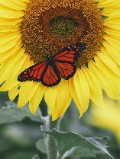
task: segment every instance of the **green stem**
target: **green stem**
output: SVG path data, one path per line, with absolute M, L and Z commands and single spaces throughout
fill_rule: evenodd
M 45 145 L 46 145 L 47 155 L 47 159 L 57 159 L 57 147 L 55 142 L 53 138 L 48 134 L 44 133 Z M 50 131 L 50 130 L 54 128 L 55 124 L 55 122 L 52 123 L 51 118 L 48 116 L 46 119 L 46 126 L 45 124 L 46 129 Z

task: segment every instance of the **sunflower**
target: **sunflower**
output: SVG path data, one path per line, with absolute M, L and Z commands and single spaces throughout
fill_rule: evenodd
M 10 100 L 14 100 L 18 95 L 18 106 L 23 107 L 28 101 L 29 103 L 30 112 L 35 113 L 43 96 L 49 108 L 49 113 L 52 117 L 52 120 L 55 120 L 65 113 L 72 99 L 75 101 L 81 116 L 87 109 L 89 104 L 89 100 L 93 101 L 95 104 L 99 104 L 103 103 L 102 90 L 103 88 L 112 99 L 120 99 L 119 92 L 120 88 L 119 84 L 120 76 L 120 71 L 119 67 L 120 63 L 120 44 L 119 46 L 120 38 L 120 0 L 43 0 L 0 0 L 0 75 L 1 91 L 8 91 Z M 48 87 L 37 81 L 27 81 L 19 82 L 18 77 L 23 71 L 36 64 L 45 61 L 46 56 L 54 56 L 61 50 L 74 44 L 78 44 L 79 43 L 83 43 L 86 45 L 86 49 L 80 54 L 75 64 L 77 69 L 74 75 L 67 80 L 61 78 L 60 83 L 52 87 Z
M 91 112 L 89 116 L 88 117 L 88 122 L 93 125 L 97 127 L 101 128 L 105 130 L 108 130 L 114 134 L 118 142 L 120 143 L 120 123 L 119 125 L 120 119 L 120 101 L 111 100 L 110 98 L 106 97 L 104 98 L 105 102 L 101 107 L 99 106 L 97 107 L 96 105 L 92 105 L 91 110 Z

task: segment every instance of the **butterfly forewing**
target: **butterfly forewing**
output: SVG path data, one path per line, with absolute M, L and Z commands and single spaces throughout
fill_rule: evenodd
M 22 81 L 31 80 L 36 81 L 40 81 L 42 75 L 47 66 L 47 62 L 41 62 L 43 63 L 38 63 L 32 66 L 25 70 L 18 76 L 18 80 L 22 82 Z
M 75 63 L 75 62 L 80 54 L 80 53 L 86 49 L 86 47 L 85 43 L 77 43 L 79 44 L 75 44 L 68 47 L 64 49 L 60 52 L 56 54 L 53 58 L 55 61 L 67 62 L 70 63 Z
M 55 58 L 52 58 L 56 61 L 62 61 L 70 63 L 68 62 L 74 62 L 75 58 L 75 54 L 76 54 L 74 50 L 66 50 L 60 53 L 53 57 Z
M 87 46 L 83 43 L 78 43 L 80 44 L 75 44 L 66 48 L 59 53 L 54 56 L 53 58 L 55 62 L 55 64 L 56 66 L 59 71 L 61 77 L 67 80 L 68 79 L 72 77 L 73 77 L 74 73 L 75 75 L 76 69 L 76 62 L 79 55 L 84 49 L 85 51 L 85 46 Z

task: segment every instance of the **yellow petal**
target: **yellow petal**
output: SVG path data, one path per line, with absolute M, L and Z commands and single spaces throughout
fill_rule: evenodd
M 89 69 L 93 72 L 94 72 L 95 75 L 98 79 L 99 80 L 102 87 L 107 93 L 110 97 L 114 99 L 118 99 L 120 98 L 117 92 L 114 83 L 113 85 L 113 81 L 111 77 L 111 73 L 109 72 L 106 73 L 107 70 L 103 67 L 104 68 L 101 68 L 99 63 L 96 64 L 92 62 L 89 62 Z
M 84 112 L 83 107 L 81 104 L 76 92 L 75 86 L 74 85 L 73 78 L 69 80 L 69 82 L 70 92 L 72 97 L 75 102 L 78 109 L 80 113 L 80 116 L 82 116 Z
M 16 80 L 16 78 L 11 81 L 11 80 L 4 81 L 6 82 L 0 87 L 0 91 L 8 91 L 12 89 L 14 87 L 18 85 L 19 85 L 19 81 Z
M 105 103 L 103 107 L 98 107 L 95 105 L 94 104 L 91 110 L 91 113 L 90 118 L 88 118 L 90 123 L 96 126 L 100 126 L 99 127 L 107 129 L 114 133 L 120 142 L 120 128 L 119 124 L 120 120 L 120 102 L 116 103 L 118 102 L 111 100 L 107 97 L 105 95 L 104 101 L 105 99 Z
M 20 84 L 19 96 L 18 101 L 18 107 L 23 107 L 29 100 L 30 102 L 30 100 L 34 95 L 36 91 L 37 87 L 38 89 L 39 83 L 37 82 L 27 81 Z
M 5 62 L 7 63 L 5 63 L 3 68 L 0 72 L 2 76 L 1 75 L 0 82 L 0 83 L 4 82 L 10 75 L 11 72 L 13 68 L 13 66 L 14 68 L 17 63 L 18 62 L 20 62 L 18 61 L 24 57 L 23 53 L 24 55 L 24 49 L 22 49 L 18 52 L 17 53 L 17 54 L 12 57 L 12 55 L 10 59 Z
M 109 11 L 109 8 L 113 8 L 111 9 L 115 8 L 115 9 L 119 7 L 120 5 L 120 1 L 118 0 L 99 0 L 99 3 L 98 3 L 99 7 L 104 8 L 108 8 Z M 98 2 L 98 0 L 96 0 L 97 2 Z
M 22 20 L 22 18 L 18 18 L 18 19 L 13 18 L 9 19 L 10 18 L 4 18 L 0 17 L 0 26 L 18 26 L 19 23 L 19 26 Z M 11 21 L 12 21 L 12 22 L 11 23 Z
M 117 75 L 120 76 L 120 70 L 118 66 L 117 66 L 115 62 L 113 62 L 111 58 L 107 55 L 105 53 L 103 54 L 104 53 L 100 53 L 94 58 L 97 64 L 98 60 L 99 60 L 99 64 L 100 66 L 105 68 L 108 69 L 109 69 Z
M 70 91 L 73 98 L 77 106 L 81 116 L 82 116 L 83 113 L 87 110 L 89 102 L 89 89 L 88 84 L 82 71 L 83 70 L 78 69 L 76 73 L 73 78 L 73 82 L 71 79 L 70 82 Z
M 46 101 L 48 108 L 49 106 L 49 111 L 51 115 L 52 113 L 53 112 L 55 108 L 56 98 L 58 90 L 58 84 L 57 86 L 51 87 L 47 87 L 46 91 L 45 92 L 45 103 Z
M 52 119 L 53 121 L 57 119 L 64 114 L 67 109 L 69 106 L 72 98 L 70 94 L 68 82 L 69 81 L 61 80 L 60 84 L 59 84 L 57 89 L 58 89 L 57 93 L 55 106 L 52 113 Z
M 24 16 L 24 12 L 21 10 L 19 11 L 11 9 L 1 4 L 0 5 L 0 17 L 1 17 L 5 18 L 3 17 L 8 18 L 19 18 Z
M 104 36 L 104 38 L 108 43 L 111 47 L 111 43 L 112 45 L 112 47 L 117 51 L 115 52 L 119 52 L 120 53 L 120 48 L 119 41 L 115 39 L 108 36 Z M 118 55 L 120 56 L 120 54 Z M 114 53 L 114 52 L 113 51 L 113 53 Z
M 18 90 L 18 86 L 17 86 L 13 88 L 8 91 L 8 95 L 10 100 L 14 100 L 16 96 L 17 96 L 19 91 Z
M 14 54 L 17 54 L 18 50 L 20 50 L 21 46 L 21 42 L 19 40 L 17 44 L 16 42 L 16 45 L 12 48 L 6 51 L 7 52 L 0 53 L 0 62 L 4 62 L 3 61 L 8 59 L 9 58 Z
M 109 28 L 105 29 L 106 34 L 110 37 L 113 38 L 120 40 L 120 38 L 119 31 L 111 29 L 107 29 Z
M 90 92 L 90 98 L 94 103 L 98 105 L 102 105 L 103 104 L 103 100 L 102 89 L 99 81 L 94 74 L 94 72 L 92 72 L 89 68 L 88 70 L 87 68 L 83 70 L 85 76 L 89 86 Z
M 21 35 L 19 31 L 11 33 L 7 32 L 9 33 L 6 32 L 6 33 L 2 35 L 3 34 L 0 34 L 1 36 L 0 37 L 1 41 L 0 42 L 0 46 L 5 45 L 7 48 L 6 44 L 7 44 L 14 40 L 15 39 L 21 39 Z
M 34 62 L 30 61 L 29 56 L 26 55 L 28 54 L 25 54 L 22 59 L 18 60 L 17 64 L 16 62 L 15 65 L 12 69 L 12 74 L 11 74 L 8 76 L 6 76 L 6 80 L 2 86 L 0 87 L 0 91 L 6 91 L 12 89 L 12 88 L 20 83 L 22 83 L 17 80 L 19 74 L 24 70 L 32 65 L 33 63 Z
M 120 50 L 118 50 L 119 48 L 118 49 L 117 45 L 115 49 L 114 45 L 114 43 L 112 47 L 108 42 L 104 41 L 106 42 L 103 43 L 104 49 L 103 53 L 106 54 L 107 52 L 108 56 L 110 56 L 115 62 L 116 63 L 119 65 L 120 65 Z
M 21 40 L 21 36 L 20 33 L 8 33 L 10 34 L 3 35 L 0 37 L 1 41 L 0 39 L 0 53 L 2 53 L 12 48 L 16 45 L 17 45 L 17 42 L 18 44 Z
M 17 10 L 25 10 L 27 4 L 25 3 L 21 0 L 15 0 L 17 1 L 13 0 L 0 0 L 0 6 L 1 4 L 6 6 L 12 9 Z
M 34 96 L 30 99 L 29 104 L 29 108 L 32 113 L 35 113 L 43 97 L 44 93 L 46 89 L 45 85 L 44 87 L 40 82 L 38 86 L 38 87 L 35 92 Z
M 81 103 L 82 103 L 84 107 L 84 111 L 85 113 L 88 108 L 89 102 L 89 88 L 88 83 L 83 72 L 84 70 L 84 68 L 81 68 L 81 70 L 78 70 L 79 79 L 81 84 L 81 89 L 80 90 L 81 94 L 80 92 L 82 98 Z M 78 95 L 79 97 L 79 93 L 78 91 Z
M 0 33 L 10 32 L 8 33 L 13 32 L 17 32 L 19 30 L 18 26 L 7 26 L 3 25 L 1 26 L 0 24 Z
M 98 65 L 99 63 L 99 66 L 98 67 L 102 69 L 104 68 L 103 72 L 107 74 L 109 77 L 109 78 L 111 81 L 114 87 L 114 91 L 115 89 L 117 93 L 117 89 L 119 93 L 120 89 L 120 85 L 119 84 L 120 76 L 120 68 L 118 69 L 119 68 L 115 69 L 117 68 L 115 67 L 114 66 L 114 62 L 112 66 L 112 63 L 110 63 L 112 67 L 116 70 L 110 69 L 109 70 L 110 66 L 108 64 L 107 66 L 109 67 L 106 67 L 106 66 L 99 58 L 95 57 L 95 60 Z

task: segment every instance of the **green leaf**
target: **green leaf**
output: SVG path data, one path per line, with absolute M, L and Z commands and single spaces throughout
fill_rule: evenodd
M 42 120 L 40 118 L 40 113 L 38 112 L 39 110 L 35 113 L 37 114 L 32 114 L 29 110 L 27 106 L 22 108 L 18 108 L 15 104 L 14 106 L 6 106 L 1 108 L 0 111 L 0 124 L 10 123 L 14 122 L 21 121 L 25 118 L 27 117 L 33 121 L 38 122 L 42 122 Z
M 11 150 L 4 152 L 6 153 L 0 154 L 0 158 L 3 159 L 31 159 L 32 157 L 35 153 L 36 152 L 32 152 L 32 150 L 27 151 L 23 150 L 18 149 L 20 150 L 12 149 L 14 150 L 9 149 Z
M 39 159 L 39 157 L 40 156 L 36 155 L 31 158 L 33 159 Z
M 45 154 L 46 154 L 46 149 L 44 139 L 39 139 L 36 143 L 36 148 L 41 152 Z
M 106 158 L 113 159 L 113 158 L 108 151 L 107 148 L 105 141 L 103 138 L 95 138 L 89 137 L 91 138 L 84 137 L 78 134 L 71 132 L 61 132 L 54 129 L 50 131 L 48 131 L 46 130 L 45 132 L 54 138 L 55 141 L 57 145 L 60 156 L 61 159 L 66 159 L 64 158 L 70 157 L 72 159 L 78 159 L 78 157 L 82 159 L 84 157 L 88 157 L 96 158 L 96 156 L 100 154 L 102 155 L 104 154 Z
M 4 137 L 0 135 L 0 154 L 4 153 L 4 152 L 9 150 L 10 149 L 15 147 L 11 144 L 10 145 L 8 140 L 7 143 L 4 138 L 2 138 Z

